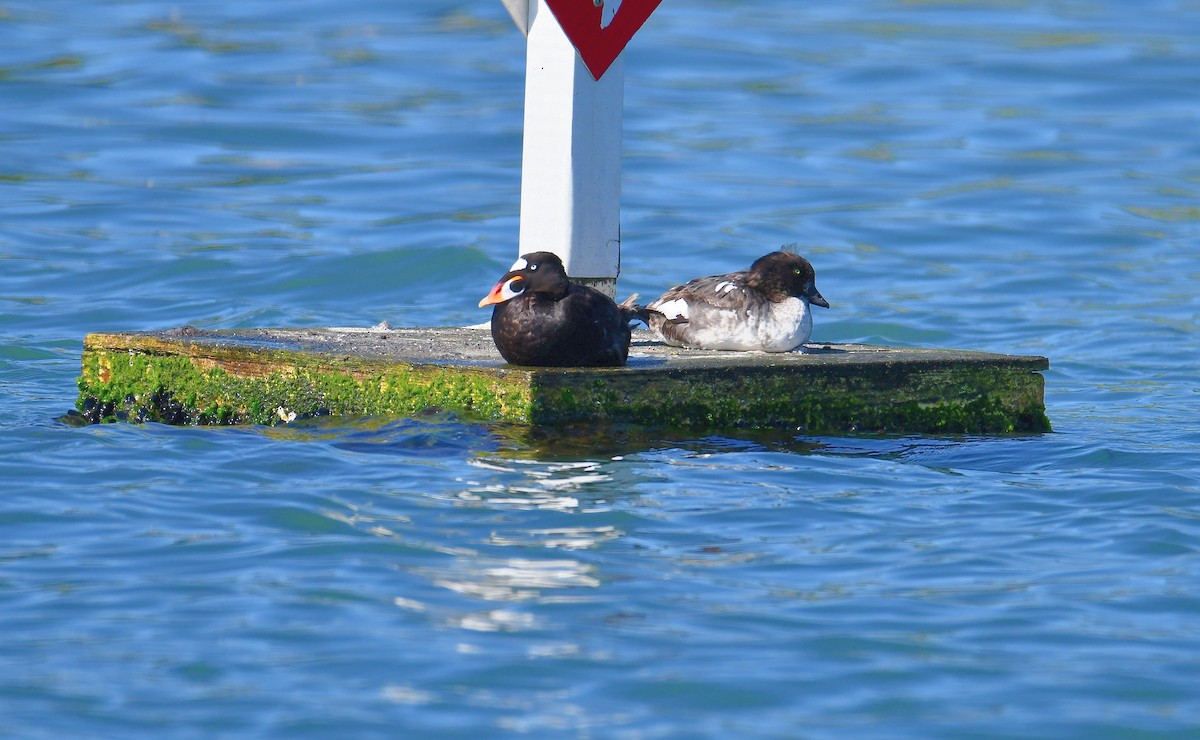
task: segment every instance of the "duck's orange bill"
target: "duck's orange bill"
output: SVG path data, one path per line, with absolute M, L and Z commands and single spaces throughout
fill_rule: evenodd
M 525 289 L 524 279 L 518 275 L 502 279 L 485 298 L 480 301 L 479 307 L 483 307 L 487 305 L 502 303 L 514 298 L 523 293 Z
M 508 299 L 503 294 L 505 286 L 505 282 L 501 281 L 495 285 L 488 295 L 481 299 L 478 305 L 480 308 L 491 305 L 500 303 Z

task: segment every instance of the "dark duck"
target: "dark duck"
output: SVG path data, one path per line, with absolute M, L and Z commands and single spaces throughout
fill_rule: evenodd
M 642 318 L 642 308 L 633 304 L 634 297 L 619 305 L 602 292 L 570 281 L 560 258 L 551 252 L 535 252 L 521 256 L 480 303 L 480 307 L 494 305 L 491 323 L 491 333 L 497 348 L 506 361 L 514 365 L 569 367 L 623 366 L 626 362 L 631 338 L 629 321 Z
M 644 308 L 648 325 L 667 344 L 701 349 L 785 352 L 801 347 L 810 337 L 813 324 L 810 305 L 828 308 L 829 304 L 816 287 L 814 267 L 803 257 L 790 251 L 776 251 L 757 259 L 748 270 L 694 279 L 686 284 L 672 288 Z

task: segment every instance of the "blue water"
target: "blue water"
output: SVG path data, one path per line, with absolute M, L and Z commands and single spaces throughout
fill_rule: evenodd
M 832 310 L 818 312 L 815 339 L 1045 354 L 1050 434 L 1002 438 L 623 435 L 606 439 L 547 439 L 437 411 L 414 419 L 320 420 L 271 429 L 67 425 L 85 332 L 176 327 L 455 325 L 485 320 L 476 303 L 516 254 L 524 42 L 495 0 L 220 2 L 9 0 L 0 6 L 0 737 L 409 737 L 1195 737 L 1200 734 L 1200 14 L 1196 0 L 798 3 L 775 0 L 665 2 L 627 52 L 621 292 L 649 296 L 686 277 L 735 269 L 784 242 L 810 257 Z

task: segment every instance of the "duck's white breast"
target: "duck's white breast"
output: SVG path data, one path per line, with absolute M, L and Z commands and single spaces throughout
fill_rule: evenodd
M 807 341 L 811 334 L 813 324 L 810 307 L 807 301 L 793 296 L 778 303 L 772 303 L 758 322 L 757 333 L 761 350 L 769 352 L 782 352 L 794 349 Z

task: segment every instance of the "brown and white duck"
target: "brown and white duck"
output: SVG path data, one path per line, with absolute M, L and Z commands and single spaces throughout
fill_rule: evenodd
M 647 324 L 667 344 L 701 349 L 787 352 L 802 346 L 810 337 L 813 324 L 810 305 L 828 308 L 829 304 L 816 288 L 814 268 L 804 257 L 789 251 L 776 251 L 757 259 L 748 270 L 700 278 L 672 288 L 645 307 Z

